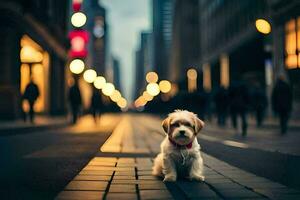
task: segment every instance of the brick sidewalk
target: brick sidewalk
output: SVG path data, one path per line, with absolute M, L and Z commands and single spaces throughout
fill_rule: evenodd
M 58 200 L 85 199 L 186 199 L 300 199 L 300 192 L 296 190 L 290 189 L 282 185 L 257 176 L 232 166 L 209 155 L 202 153 L 204 159 L 206 180 L 203 182 L 193 182 L 185 180 L 180 180 L 174 183 L 165 183 L 160 179 L 151 175 L 151 169 L 153 162 L 153 157 L 159 149 L 160 141 L 164 138 L 161 134 L 153 131 L 149 126 L 156 124 L 155 119 L 140 116 L 136 117 L 125 116 L 116 128 L 111 136 L 101 148 L 101 150 L 74 178 L 57 197 Z M 149 123 L 151 119 L 153 123 Z

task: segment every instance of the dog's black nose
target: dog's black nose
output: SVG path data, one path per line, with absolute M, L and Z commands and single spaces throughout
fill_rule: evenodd
M 184 135 L 185 133 L 185 131 L 183 130 L 181 130 L 179 131 L 180 135 Z

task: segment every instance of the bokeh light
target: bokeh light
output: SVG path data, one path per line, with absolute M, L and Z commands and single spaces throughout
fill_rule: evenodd
M 147 101 L 151 101 L 153 98 L 152 94 L 151 96 L 147 91 L 144 91 L 142 97 L 143 95 L 143 98 Z
M 82 73 L 85 67 L 85 65 L 83 61 L 79 59 L 75 59 L 73 60 L 72 60 L 69 66 L 70 71 L 75 74 L 79 74 Z
M 195 80 L 197 79 L 197 71 L 194 69 L 190 69 L 187 71 L 187 75 L 188 79 Z
M 111 100 L 115 102 L 117 102 L 122 98 L 121 94 L 118 90 L 114 90 L 113 94 L 110 96 Z
M 74 27 L 79 27 L 77 28 L 84 26 L 87 20 L 87 18 L 85 14 L 81 12 L 78 12 L 74 13 L 71 17 L 71 22 Z
M 263 19 L 257 19 L 255 22 L 256 29 L 260 32 L 264 34 L 269 34 L 271 31 L 271 26 L 269 22 L 267 20 Z
M 120 108 L 124 108 L 127 107 L 127 100 L 125 98 L 121 98 L 117 103 L 117 104 Z
M 158 80 L 158 76 L 156 72 L 148 72 L 146 76 L 146 81 L 149 83 L 156 83 Z
M 155 96 L 159 94 L 160 92 L 159 85 L 156 83 L 149 83 L 146 88 L 146 90 L 150 95 Z
M 163 80 L 159 82 L 159 88 L 162 93 L 168 93 L 171 89 L 171 83 L 170 82 L 166 80 Z
M 107 96 L 111 96 L 114 92 L 115 88 L 113 84 L 111 83 L 106 83 L 102 89 L 103 94 Z
M 134 103 L 135 107 L 141 107 L 146 105 L 147 101 L 143 96 L 140 96 Z
M 96 71 L 92 69 L 89 69 L 85 71 L 83 75 L 84 80 L 89 83 L 93 83 L 97 76 L 97 75 Z
M 102 89 L 106 83 L 106 79 L 102 76 L 97 76 L 95 79 L 93 85 L 94 83 L 95 88 L 100 89 Z

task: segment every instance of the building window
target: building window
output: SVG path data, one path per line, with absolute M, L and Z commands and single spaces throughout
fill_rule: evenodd
M 299 18 L 289 20 L 286 24 L 285 27 L 285 54 L 286 52 L 285 64 L 288 70 L 289 69 L 293 69 L 300 68 L 300 53 L 299 55 L 300 49 L 300 17 L 297 17 Z

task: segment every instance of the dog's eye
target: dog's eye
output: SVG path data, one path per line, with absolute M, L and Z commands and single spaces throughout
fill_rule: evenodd
M 192 125 L 190 123 L 186 122 L 187 123 L 183 123 L 183 125 L 188 127 L 192 127 Z
M 179 123 L 175 123 L 170 125 L 173 127 L 179 127 L 181 125 Z

